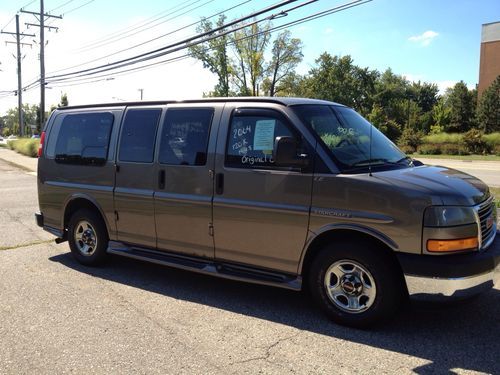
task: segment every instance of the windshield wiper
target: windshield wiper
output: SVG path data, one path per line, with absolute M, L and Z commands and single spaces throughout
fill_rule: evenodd
M 382 158 L 374 158 L 372 159 L 365 159 L 352 164 L 351 163 L 350 167 L 367 166 L 370 165 L 389 164 L 393 164 L 386 159 Z

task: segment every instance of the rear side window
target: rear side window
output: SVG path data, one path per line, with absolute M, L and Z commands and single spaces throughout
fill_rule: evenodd
M 149 163 L 153 162 L 154 148 L 158 123 L 161 113 L 161 109 L 132 109 L 127 111 L 122 129 L 119 150 L 119 160 L 127 162 Z
M 108 112 L 98 113 L 90 113 L 70 114 L 66 115 L 60 125 L 52 131 L 56 139 L 55 146 L 48 144 L 47 156 L 55 156 L 55 160 L 60 163 L 81 164 L 100 165 L 104 164 L 107 158 L 109 145 L 109 141 L 114 118 L 113 114 Z
M 159 159 L 159 163 L 174 165 L 205 165 L 207 158 L 207 149 L 210 127 L 214 111 L 213 108 L 187 108 L 185 109 L 168 109 L 166 115 L 161 137 Z
M 229 130 L 226 154 L 225 165 L 229 167 L 244 168 L 262 168 L 267 169 L 275 167 L 272 157 L 275 139 L 279 136 L 295 136 L 285 123 L 278 118 L 271 115 L 234 115 Z

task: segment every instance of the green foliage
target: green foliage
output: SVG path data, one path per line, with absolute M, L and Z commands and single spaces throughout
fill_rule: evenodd
M 450 118 L 448 126 L 445 130 L 449 132 L 466 132 L 474 126 L 475 108 L 475 93 L 469 90 L 464 82 L 460 80 L 453 88 L 448 90 L 448 96 L 445 104 L 450 108 Z
M 500 132 L 495 132 L 497 133 L 492 133 L 483 135 L 483 139 L 493 151 L 494 148 L 495 150 L 497 146 L 500 146 Z
M 469 154 L 465 148 L 462 144 L 452 143 L 445 143 L 438 145 L 441 149 L 441 153 L 447 155 L 467 155 Z
M 266 69 L 266 71 L 268 78 L 264 81 L 268 83 L 268 89 L 262 87 L 268 96 L 275 96 L 278 91 L 279 93 L 279 85 L 286 77 L 290 75 L 301 61 L 303 57 L 302 50 L 302 43 L 300 39 L 291 37 L 290 31 L 286 30 L 279 34 L 273 43 L 272 54 L 271 60 Z
M 24 155 L 32 157 L 36 157 L 38 152 L 39 144 L 39 139 L 22 138 L 17 140 L 7 142 L 9 148 L 18 152 Z
M 467 151 L 473 154 L 488 154 L 491 150 L 487 142 L 483 138 L 484 133 L 477 129 L 471 129 L 463 135 L 463 143 Z
M 189 53 L 195 58 L 199 60 L 203 63 L 203 67 L 208 69 L 218 77 L 218 82 L 210 96 L 230 96 L 230 80 L 233 74 L 228 48 L 229 35 L 220 35 L 219 37 L 210 40 L 204 43 L 189 47 Z M 206 19 L 203 19 L 197 29 L 197 33 L 202 33 L 207 32 L 217 27 L 224 25 L 226 16 L 221 14 L 215 24 Z M 216 33 L 221 34 L 226 31 L 223 28 Z
M 486 133 L 496 132 L 500 131 L 500 74 L 491 85 L 484 92 L 478 105 L 477 116 L 480 129 Z
M 427 155 L 437 155 L 441 154 L 441 146 L 437 144 L 427 143 L 425 144 L 421 144 L 417 149 L 420 154 Z
M 420 131 L 416 131 L 413 129 L 408 127 L 404 129 L 400 137 L 397 142 L 398 146 L 403 147 L 405 146 L 414 150 L 417 150 L 418 146 L 422 143 L 422 139 L 423 135 Z
M 458 133 L 440 133 L 436 134 L 431 134 L 423 137 L 422 141 L 425 143 L 429 143 L 444 144 L 444 143 L 459 144 L 462 142 L 463 135 Z
M 373 103 L 373 97 L 375 93 L 375 85 L 378 75 L 378 71 L 365 68 L 361 68 L 353 64 L 353 59 L 349 56 L 333 56 L 327 53 L 323 53 L 316 61 L 317 66 L 311 69 L 307 77 L 303 80 L 304 92 L 304 96 L 323 99 L 341 103 L 354 108 L 364 115 L 370 113 Z

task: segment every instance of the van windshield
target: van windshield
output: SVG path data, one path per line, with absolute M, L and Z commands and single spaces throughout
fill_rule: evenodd
M 371 164 L 371 168 L 382 169 L 404 168 L 410 166 L 412 162 L 411 158 L 407 157 L 401 150 L 382 133 L 356 112 L 352 109 L 346 107 L 322 105 L 299 105 L 292 108 L 303 122 L 313 130 L 328 148 L 338 167 L 344 172 L 361 172 Z M 371 157 L 370 154 L 370 127 L 371 131 Z

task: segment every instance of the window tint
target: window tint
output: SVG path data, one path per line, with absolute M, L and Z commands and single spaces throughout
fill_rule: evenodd
M 171 109 L 167 110 L 165 121 L 162 132 L 161 138 L 159 159 L 160 163 L 176 165 L 205 165 L 207 156 L 207 151 L 208 137 L 213 114 L 213 109 L 209 108 L 200 108 L 196 109 Z
M 119 154 L 119 161 L 150 163 L 153 161 L 154 149 L 157 127 L 161 113 L 161 109 L 133 109 L 127 111 L 121 134 Z
M 54 153 L 56 161 L 62 163 L 87 164 L 101 164 L 105 163 L 108 154 L 109 140 L 114 118 L 110 112 L 103 113 L 70 114 L 64 117 L 59 129 L 54 129 L 56 135 L 58 130 L 57 140 Z
M 235 115 L 232 120 L 229 131 L 225 162 L 226 166 L 248 168 L 267 168 L 275 166 L 272 157 L 275 138 L 279 136 L 294 136 L 289 128 L 283 122 L 276 118 L 271 116 L 241 116 Z

